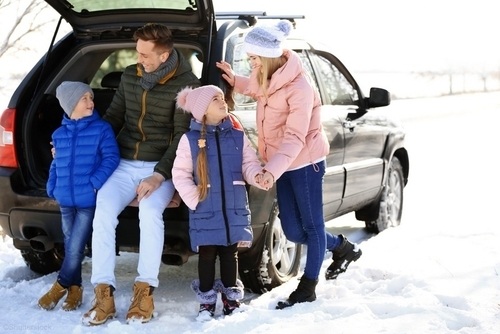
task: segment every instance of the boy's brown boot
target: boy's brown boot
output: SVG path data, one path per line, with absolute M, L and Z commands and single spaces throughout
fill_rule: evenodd
M 144 323 L 150 321 L 153 316 L 154 307 L 153 294 L 154 287 L 151 287 L 148 283 L 142 282 L 136 282 L 134 285 L 134 290 L 132 299 L 130 307 L 127 314 L 126 319 L 127 323 L 132 322 L 140 322 Z
M 83 287 L 77 285 L 73 285 L 68 288 L 68 294 L 63 304 L 62 309 L 66 311 L 72 311 L 77 309 L 82 303 Z
M 115 317 L 116 311 L 113 293 L 114 289 L 111 285 L 105 284 L 99 284 L 94 288 L 95 293 L 95 297 L 93 306 L 88 312 L 83 315 L 82 319 L 82 323 L 86 325 L 99 325 L 105 323 L 109 319 Z
M 49 291 L 40 298 L 38 302 L 38 305 L 42 308 L 46 310 L 52 310 L 57 304 L 62 297 L 66 294 L 67 290 L 67 289 L 62 286 L 56 281 L 52 286 Z

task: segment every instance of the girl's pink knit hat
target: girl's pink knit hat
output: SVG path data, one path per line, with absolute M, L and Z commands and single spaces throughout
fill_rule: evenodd
M 214 96 L 219 95 L 223 95 L 223 91 L 219 87 L 212 85 L 207 85 L 196 88 L 187 87 L 181 90 L 177 95 L 177 106 L 182 109 L 186 111 L 191 113 L 195 119 L 201 122 L 206 111 Z

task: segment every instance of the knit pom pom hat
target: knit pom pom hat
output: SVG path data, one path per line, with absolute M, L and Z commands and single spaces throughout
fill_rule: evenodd
M 290 33 L 292 29 L 292 25 L 290 21 L 286 20 L 281 20 L 274 26 L 262 26 L 253 28 L 245 37 L 242 51 L 263 57 L 274 58 L 280 57 L 283 53 L 282 43 Z
M 219 87 L 212 85 L 206 85 L 194 89 L 190 87 L 187 87 L 181 90 L 177 95 L 177 106 L 182 109 L 186 111 L 191 113 L 196 120 L 201 122 L 206 111 L 214 96 L 219 95 L 223 95 L 223 91 Z
M 94 95 L 90 86 L 86 84 L 81 82 L 69 81 L 64 81 L 57 87 L 56 92 L 56 96 L 61 106 L 66 114 L 70 117 L 79 101 L 86 92 L 90 93 L 93 99 Z

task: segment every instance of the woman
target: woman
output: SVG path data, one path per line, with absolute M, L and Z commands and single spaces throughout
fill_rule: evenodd
M 281 20 L 273 27 L 256 27 L 245 36 L 243 48 L 248 54 L 252 72 L 249 78 L 235 75 L 229 64 L 223 61 L 217 63 L 217 67 L 223 71 L 222 76 L 235 91 L 253 97 L 257 102 L 257 122 L 259 154 L 265 162 L 261 186 L 268 187 L 276 180 L 278 202 L 282 227 L 288 239 L 294 242 L 307 245 L 306 265 L 298 287 L 292 292 L 287 300 L 277 304 L 276 309 L 285 308 L 301 302 L 310 302 L 316 299 L 315 289 L 324 256 L 325 249 L 332 251 L 333 262 L 328 268 L 325 275 L 326 279 L 336 279 L 338 275 L 345 271 L 350 263 L 357 260 L 362 254 L 361 250 L 342 235 L 333 235 L 325 231 L 322 204 L 322 187 L 325 170 L 325 158 L 329 150 L 329 144 L 321 124 L 320 115 L 321 104 L 319 95 L 303 68 L 299 56 L 292 50 L 283 49 L 281 44 L 289 34 L 292 27 L 289 21 Z

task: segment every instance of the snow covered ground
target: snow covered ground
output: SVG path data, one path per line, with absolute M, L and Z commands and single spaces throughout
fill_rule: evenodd
M 243 308 L 244 312 L 202 323 L 196 322 L 197 304 L 189 287 L 191 280 L 196 277 L 196 256 L 182 267 L 161 266 L 160 286 L 155 292 L 156 317 L 149 323 L 142 325 L 127 325 L 124 320 L 129 304 L 137 260 L 137 254 L 122 253 L 117 264 L 118 289 L 116 295 L 118 317 L 102 326 L 87 327 L 80 324 L 81 315 L 90 307 L 93 295 L 90 283 L 91 259 L 84 262 L 84 304 L 78 311 L 64 313 L 58 305 L 54 311 L 42 311 L 37 306 L 37 300 L 57 278 L 55 273 L 41 277 L 29 271 L 8 237 L 0 238 L 0 333 L 10 333 L 187 333 L 394 333 L 479 334 L 498 333 L 500 326 L 500 230 L 496 209 L 499 183 L 497 159 L 500 117 L 500 92 L 415 100 L 397 100 L 392 103 L 391 112 L 402 120 L 408 132 L 407 143 L 411 161 L 410 180 L 406 190 L 402 225 L 375 236 L 366 234 L 352 214 L 327 223 L 329 231 L 345 233 L 359 242 L 364 255 L 335 281 L 320 280 L 317 289 L 317 302 L 298 304 L 287 310 L 274 310 L 276 303 L 294 290 L 298 281 L 293 281 L 260 296 L 250 295 L 251 299 Z M 323 272 L 330 263 L 330 255 L 326 254 Z

